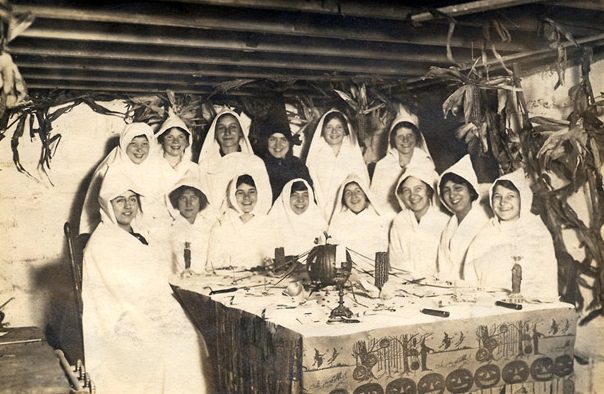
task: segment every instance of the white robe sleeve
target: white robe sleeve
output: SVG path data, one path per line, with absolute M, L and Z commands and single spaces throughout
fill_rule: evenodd
M 409 264 L 405 257 L 405 253 L 403 249 L 403 245 L 404 234 L 401 233 L 398 222 L 395 218 L 392 226 L 390 230 L 389 241 L 390 239 L 389 248 L 389 257 L 391 266 L 403 271 L 410 272 L 412 271 L 412 268 Z

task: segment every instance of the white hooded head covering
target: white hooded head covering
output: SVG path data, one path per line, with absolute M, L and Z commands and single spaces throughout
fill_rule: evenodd
M 158 143 L 160 152 L 164 152 L 159 141 L 159 137 L 166 132 L 172 128 L 176 128 L 185 132 L 188 142 L 188 147 L 186 148 L 182 158 L 182 160 L 191 161 L 192 153 L 192 134 L 191 132 L 183 120 L 171 111 L 170 110 L 170 115 L 163 123 L 160 127 L 155 134 L 157 138 Z
M 384 252 L 388 250 L 388 229 L 391 218 L 381 213 L 380 209 L 374 202 L 374 197 L 367 184 L 362 179 L 355 175 L 349 175 L 342 184 L 338 192 L 335 209 L 329 225 L 328 233 L 337 244 L 345 245 L 353 255 L 353 260 L 363 265 L 365 269 L 372 269 L 376 252 Z M 367 207 L 362 211 L 355 214 L 342 202 L 345 187 L 353 182 L 358 184 L 365 194 L 368 202 Z
M 471 161 L 470 155 L 467 154 L 454 164 L 442 173 L 438 181 L 438 189 L 440 190 L 441 185 L 443 177 L 447 174 L 451 173 L 456 175 L 466 180 L 471 185 L 475 192 L 479 195 L 480 191 L 478 180 Z M 450 210 L 442 198 L 439 193 L 440 199 L 444 206 L 450 211 Z M 472 203 L 473 205 L 479 202 L 477 200 Z
M 513 172 L 502 176 L 496 179 L 489 190 L 489 203 L 492 209 L 493 208 L 492 201 L 493 194 L 497 181 L 504 180 L 510 181 L 518 190 L 520 197 L 520 218 L 526 218 L 530 215 L 535 216 L 530 210 L 532 206 L 533 198 L 533 194 L 530 188 L 529 183 L 524 170 L 521 168 Z M 494 219 L 500 221 L 495 214 Z
M 401 210 L 408 210 L 404 203 L 400 198 L 397 192 L 400 186 L 406 179 L 410 177 L 414 177 L 422 181 L 432 188 L 433 192 L 431 204 L 436 207 L 438 203 L 437 192 L 437 187 L 438 175 L 432 168 L 420 166 L 409 166 L 399 179 L 394 190 L 395 190 L 395 194 L 401 208 Z
M 256 215 L 266 216 L 271 207 L 272 201 L 272 194 L 270 189 L 266 190 L 251 174 L 246 174 L 251 176 L 254 181 L 257 194 L 257 201 L 252 213 Z M 240 215 L 243 214 L 236 200 L 237 180 L 240 176 L 247 175 L 242 173 L 232 179 L 229 185 L 227 193 L 229 208 L 235 211 Z
M 285 246 L 285 252 L 288 254 L 298 254 L 298 248 L 300 253 L 301 252 L 311 247 L 314 238 L 321 235 L 327 228 L 327 223 L 323 217 L 320 209 L 315 202 L 313 189 L 307 181 L 301 178 L 296 178 L 286 183 L 280 195 L 269 212 L 269 219 L 279 230 L 279 234 L 286 244 L 280 246 Z M 307 210 L 300 214 L 296 214 L 291 208 L 290 198 L 292 186 L 297 182 L 302 182 L 308 190 L 309 196 L 309 204 Z M 291 249 L 297 249 L 293 252 Z
M 100 207 L 101 223 L 108 225 L 112 225 L 119 226 L 111 202 L 110 201 L 128 191 L 131 191 L 137 194 L 139 198 L 139 208 L 135 217 L 131 223 L 131 227 L 134 229 L 142 222 L 144 197 L 138 192 L 134 182 L 124 174 L 110 169 L 103 180 L 98 199 Z
M 380 207 L 375 204 L 373 194 L 370 189 L 366 182 L 355 174 L 350 174 L 344 181 L 341 185 L 338 191 L 336 202 L 336 206 L 332 215 L 331 222 L 338 215 L 349 210 L 343 202 L 343 198 L 344 190 L 348 184 L 353 183 L 357 183 L 362 190 L 365 194 L 368 203 L 365 209 L 369 209 L 379 216 L 383 216 Z
M 334 112 L 340 113 L 346 120 L 346 125 L 350 134 L 344 136 L 341 149 L 338 155 L 353 156 L 362 158 L 362 153 L 358 144 L 357 136 L 348 119 L 342 112 L 335 109 L 329 109 L 321 118 L 318 123 L 312 138 L 307 157 L 306 163 L 309 168 L 315 164 L 323 150 L 328 149 L 330 153 L 333 151 L 322 135 L 325 118 L 330 114 Z
M 216 128 L 218 120 L 223 116 L 228 114 L 234 117 L 238 122 L 241 128 L 241 137 L 239 141 L 240 151 L 244 153 L 254 154 L 251 144 L 248 138 L 248 132 L 244 128 L 242 121 L 237 113 L 229 109 L 225 109 L 215 116 L 206 136 L 201 150 L 199 162 L 200 167 L 205 169 L 210 173 L 212 173 L 220 170 L 219 162 L 222 157 L 220 153 L 220 146 L 216 138 Z
M 145 187 L 144 183 L 153 182 L 156 161 L 157 147 L 156 140 L 151 127 L 145 123 L 137 122 L 125 125 L 120 135 L 119 145 L 109 154 L 105 160 L 106 166 L 103 166 L 106 172 L 108 167 L 114 168 L 115 172 L 121 172 L 133 180 L 141 183 L 141 186 Z M 135 164 L 128 156 L 126 152 L 128 146 L 134 138 L 139 136 L 143 136 L 147 138 L 149 145 L 149 153 L 145 160 L 139 164 Z M 102 163 L 99 168 L 103 167 Z
M 417 116 L 409 111 L 405 105 L 399 104 L 397 114 L 390 127 L 389 132 L 389 146 L 388 153 L 396 154 L 396 157 L 398 157 L 398 153 L 392 145 L 392 140 L 391 136 L 392 132 L 400 123 L 405 122 L 411 123 L 419 129 L 419 120 Z M 417 142 L 416 147 L 424 151 L 426 157 L 430 158 L 432 160 L 427 144 L 423 135 L 420 130 L 419 134 L 420 138 Z

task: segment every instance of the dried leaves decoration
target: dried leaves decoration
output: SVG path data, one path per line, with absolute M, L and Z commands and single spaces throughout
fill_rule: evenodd
M 580 47 L 578 43 L 573 36 L 571 32 L 555 21 L 549 18 L 544 18 L 543 22 L 540 28 L 540 32 L 548 42 L 549 47 L 557 50 L 557 54 L 556 71 L 558 75 L 558 80 L 554 88 L 555 89 L 564 84 L 565 81 L 564 72 L 568 65 L 567 58 L 567 52 L 563 41 L 565 39 L 577 47 Z

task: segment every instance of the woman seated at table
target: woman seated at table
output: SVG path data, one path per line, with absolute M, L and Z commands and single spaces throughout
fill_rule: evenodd
M 316 199 L 325 219 L 330 220 L 337 201 L 338 188 L 349 174 L 356 174 L 365 184 L 369 184 L 369 177 L 362 153 L 357 141 L 357 137 L 345 116 L 339 111 L 332 109 L 324 114 L 317 126 L 310 145 L 306 161 L 313 183 Z
M 128 392 L 139 393 L 190 392 L 205 392 L 205 385 L 202 373 L 200 344 L 197 333 L 178 303 L 172 296 L 168 282 L 169 266 L 166 262 L 158 259 L 147 244 L 146 234 L 140 226 L 144 198 L 138 193 L 133 181 L 121 173 L 114 173 L 110 170 L 105 177 L 100 192 L 101 222 L 92 235 L 84 251 L 82 295 L 84 344 L 87 368 L 96 383 L 99 393 Z
M 373 202 L 373 197 L 367 184 L 356 175 L 351 175 L 342 183 L 337 196 L 337 203 L 329 227 L 328 234 L 333 239 L 329 242 L 344 245 L 350 250 L 353 261 L 364 269 L 373 269 L 376 252 L 386 252 L 388 248 L 388 227 L 392 218 L 382 214 L 379 209 Z
M 191 156 L 192 134 L 184 122 L 176 114 L 171 114 L 156 133 L 158 142 L 161 147 L 161 152 L 163 158 L 161 168 L 162 185 L 164 193 L 168 191 L 177 181 L 187 176 L 196 176 L 197 168 L 197 164 L 191 161 Z
M 96 168 L 87 191 L 81 215 L 79 229 L 81 233 L 91 233 L 99 223 L 101 219 L 99 214 L 100 208 L 98 201 L 99 193 L 103 180 L 110 167 L 115 172 L 124 174 L 138 183 L 137 189 L 150 198 L 158 197 L 163 193 L 158 185 L 156 176 L 159 166 L 159 162 L 154 152 L 156 144 L 152 128 L 144 123 L 133 123 L 125 126 L 120 135 L 118 146 L 114 148 Z
M 270 189 L 262 189 L 252 176 L 245 174 L 235 178 L 229 183 L 227 200 L 229 208 L 213 227 L 210 236 L 208 258 L 206 269 L 211 270 L 219 268 L 230 267 L 250 268 L 263 265 L 267 258 L 274 256 L 274 236 L 273 225 L 268 219 L 267 213 L 271 205 L 271 196 Z
M 185 263 L 185 249 L 188 255 L 190 268 L 193 272 L 202 272 L 205 268 L 208 250 L 210 231 L 216 220 L 216 215 L 212 210 L 197 178 L 190 177 L 179 181 L 168 195 L 169 202 L 171 208 L 170 212 L 174 220 L 171 227 L 170 240 L 172 255 L 172 272 L 176 274 L 183 273 L 187 267 Z
M 263 156 L 264 161 L 271 185 L 273 202 L 276 201 L 286 183 L 295 178 L 301 178 L 312 184 L 308 168 L 299 158 L 294 156 L 291 149 L 293 144 L 292 135 L 288 125 L 267 124 L 263 132 L 265 136 L 263 141 L 266 145 L 266 152 Z
M 298 255 L 312 249 L 315 245 L 315 239 L 321 236 L 327 229 L 327 223 L 315 202 L 312 188 L 306 180 L 297 178 L 286 183 L 281 194 L 269 212 L 269 221 L 276 231 L 275 247 L 284 247 L 285 255 Z
M 225 110 L 216 116 L 211 125 L 204 141 L 200 155 L 199 166 L 201 184 L 209 199 L 211 205 L 222 212 L 229 208 L 224 203 L 227 195 L 227 187 L 232 178 L 239 174 L 246 173 L 252 177 L 260 190 L 269 193 L 269 199 L 271 195 L 270 183 L 264 162 L 259 157 L 255 156 L 247 135 L 243 132 L 239 116 L 235 111 Z
M 389 148 L 385 157 L 377 162 L 371 183 L 371 190 L 376 198 L 376 202 L 384 209 L 396 213 L 400 211 L 401 207 L 398 203 L 395 188 L 398 180 L 408 166 L 424 167 L 428 170 L 434 170 L 434 164 L 429 152 L 423 135 L 419 129 L 419 124 L 417 116 L 408 112 L 404 106 L 400 106 L 399 112 L 391 126 L 389 136 Z
M 496 179 L 490 191 L 490 203 L 495 215 L 480 231 L 470 246 L 466 257 L 465 280 L 480 287 L 514 290 L 514 271 L 521 267 L 516 274 L 520 280 L 520 294 L 529 300 L 556 300 L 558 296 L 557 262 L 551 234 L 538 216 L 531 213 L 533 196 L 523 170 L 521 169 Z
M 439 182 L 440 199 L 448 210 L 453 214 L 445 227 L 441 236 L 437 257 L 438 275 L 442 280 L 457 281 L 464 278 L 464 264 L 468 247 L 478 233 L 489 219 L 479 201 L 479 187 L 477 178 L 469 155 L 465 155 L 441 175 Z
M 396 187 L 396 196 L 402 210 L 394 219 L 391 227 L 389 253 L 390 264 L 394 271 L 402 270 L 410 273 L 415 277 L 433 276 L 437 274 L 437 253 L 441 234 L 447 223 L 449 216 L 443 213 L 438 205 L 435 190 L 438 174 L 430 168 L 409 166 L 401 177 Z

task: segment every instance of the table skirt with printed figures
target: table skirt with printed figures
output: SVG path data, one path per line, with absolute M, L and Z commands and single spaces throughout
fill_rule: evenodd
M 573 352 L 576 328 L 576 313 L 570 308 L 518 312 L 461 320 L 442 320 L 434 323 L 381 329 L 348 336 L 335 337 L 311 337 L 303 339 L 303 384 L 305 392 L 339 394 L 374 394 L 507 393 L 574 393 L 573 368 Z
M 249 393 L 405 394 L 480 393 L 574 393 L 573 350 L 575 339 L 577 316 L 571 305 L 559 303 L 556 307 L 520 311 L 502 310 L 500 314 L 459 319 L 440 319 L 420 324 L 405 324 L 344 335 L 306 336 L 256 315 L 224 304 L 204 295 L 174 286 L 175 293 L 206 339 L 215 376 L 215 387 L 218 392 Z M 332 325 L 334 332 L 338 332 L 338 325 Z

